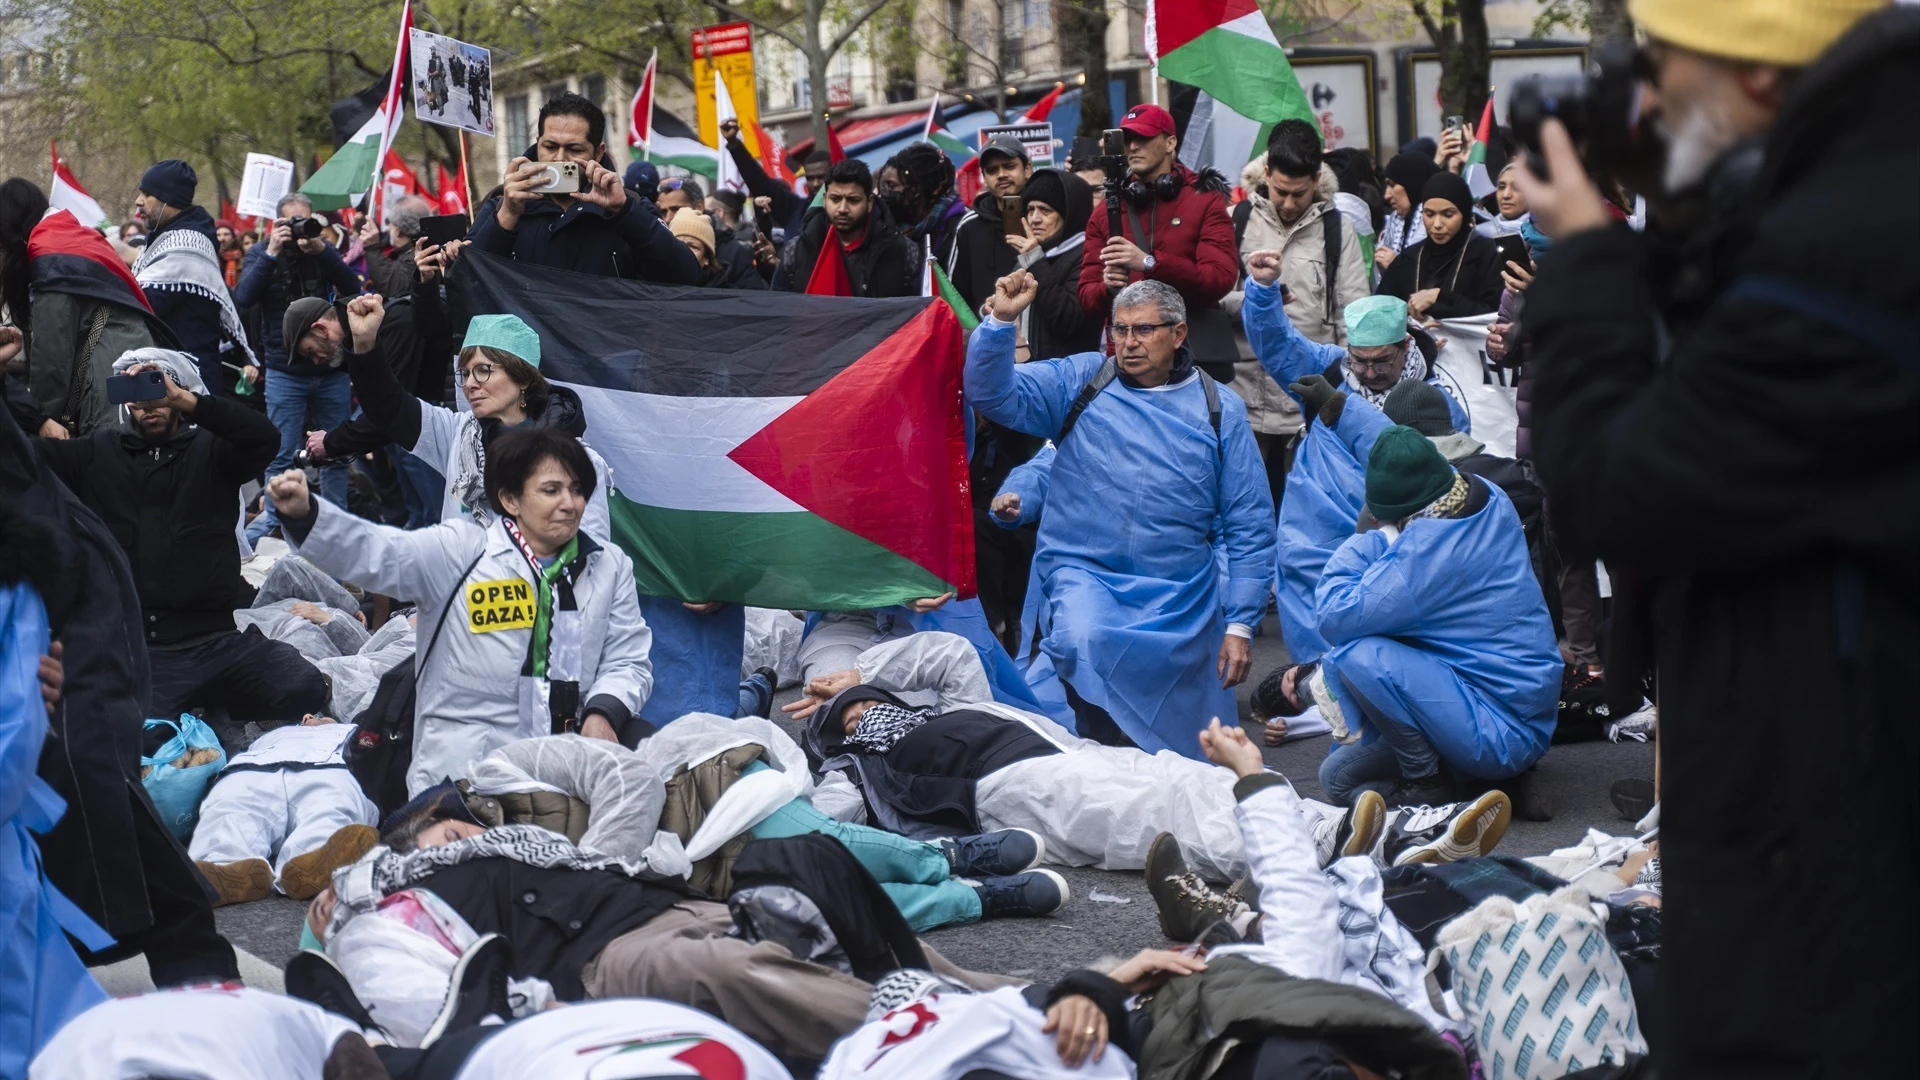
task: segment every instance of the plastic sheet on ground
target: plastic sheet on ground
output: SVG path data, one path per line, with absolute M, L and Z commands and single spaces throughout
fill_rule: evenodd
M 470 778 L 475 792 L 486 795 L 554 790 L 586 802 L 590 808 L 588 826 L 577 845 L 582 849 L 641 864 L 657 831 L 666 793 L 662 779 L 647 759 L 614 743 L 570 735 L 528 739 L 494 750 L 473 767 Z
M 798 684 L 800 677 L 799 649 L 806 623 L 787 610 L 747 607 L 746 612 L 745 639 L 741 673 L 742 679 L 761 667 L 772 668 L 778 675 L 778 689 Z
M 288 599 L 305 600 L 350 612 L 359 610 L 359 604 L 343 585 L 299 556 L 288 555 L 275 561 L 259 588 L 253 607 L 264 607 Z
M 415 628 L 407 616 L 396 616 L 388 621 L 363 644 L 356 654 L 314 660 L 314 665 L 331 679 L 334 718 L 350 723 L 371 703 L 382 677 L 399 664 L 411 662 L 416 646 Z

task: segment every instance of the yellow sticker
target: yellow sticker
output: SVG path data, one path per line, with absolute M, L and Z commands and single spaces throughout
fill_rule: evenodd
M 532 584 L 520 577 L 474 582 L 466 588 L 467 614 L 470 632 L 479 633 L 531 628 L 534 624 L 536 607 Z

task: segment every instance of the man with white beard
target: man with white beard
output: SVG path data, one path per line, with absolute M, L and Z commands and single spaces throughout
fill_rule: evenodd
M 1551 179 L 1523 169 L 1520 182 L 1537 225 L 1555 244 L 1527 298 L 1535 455 L 1560 547 L 1572 559 L 1604 558 L 1616 588 L 1607 682 L 1637 695 L 1646 662 L 1658 666 L 1663 774 L 1664 991 L 1644 1025 L 1666 1033 L 1661 1076 L 1890 1075 L 1909 1066 L 1903 1023 L 1920 1007 L 1920 983 L 1895 958 L 1920 949 L 1912 763 L 1920 757 L 1912 700 L 1914 657 L 1920 654 L 1920 448 L 1919 271 L 1905 247 L 1861 242 L 1864 219 L 1875 237 L 1920 237 L 1920 151 L 1912 105 L 1920 96 L 1920 7 L 1871 0 L 1631 0 L 1628 8 L 1643 32 L 1641 106 L 1670 142 L 1646 237 L 1611 223 L 1561 124 L 1548 120 L 1539 138 Z M 1814 715 L 1819 751 L 1806 752 Z

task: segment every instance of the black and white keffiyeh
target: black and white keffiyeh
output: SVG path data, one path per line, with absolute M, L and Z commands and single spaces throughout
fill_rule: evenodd
M 1352 369 L 1350 358 L 1343 357 L 1341 362 L 1344 377 L 1341 389 L 1357 395 L 1377 407 L 1384 408 L 1384 403 L 1393 386 L 1383 390 L 1374 390 L 1366 385 Z M 1426 361 L 1417 344 L 1410 339 L 1406 344 L 1406 353 L 1399 381 L 1422 381 L 1425 371 Z
M 176 291 L 187 292 L 216 302 L 221 310 L 222 352 L 237 348 L 248 365 L 257 363 L 247 343 L 247 337 L 227 288 L 217 252 L 211 239 L 194 228 L 162 229 L 143 249 L 131 270 L 144 291 Z
M 869 752 L 885 754 L 890 751 L 897 741 L 927 722 L 933 714 L 933 709 L 912 709 L 886 702 L 876 702 L 865 711 L 847 742 Z

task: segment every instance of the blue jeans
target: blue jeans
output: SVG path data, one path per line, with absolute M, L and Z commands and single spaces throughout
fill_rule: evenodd
M 292 467 L 297 454 L 304 445 L 307 430 L 331 430 L 348 420 L 352 390 L 346 372 L 307 377 L 269 368 L 265 369 L 265 401 L 267 414 L 281 434 L 280 446 L 267 470 L 269 478 Z M 320 495 L 341 508 L 347 508 L 348 478 L 345 461 L 327 465 L 320 470 Z M 256 541 L 278 522 L 269 502 L 245 532 L 249 541 Z
M 387 450 L 407 511 L 406 529 L 417 529 L 438 523 L 444 500 L 445 479 L 437 468 L 397 444 L 389 444 Z
M 944 926 L 974 923 L 983 916 L 979 895 L 973 887 L 952 878 L 947 856 L 938 846 L 866 826 L 838 821 L 819 810 L 804 798 L 796 798 L 752 828 L 755 838 L 779 838 L 811 833 L 825 834 L 841 842 L 882 886 L 916 934 Z
M 1319 780 L 1328 800 L 1339 805 L 1350 805 L 1354 796 L 1364 787 L 1377 784 L 1384 786 L 1402 778 L 1419 778 L 1433 775 L 1440 765 L 1439 754 L 1429 740 L 1415 727 L 1399 724 L 1368 702 L 1343 678 L 1339 687 L 1342 704 L 1354 706 L 1361 717 L 1362 739 L 1347 745 L 1336 744 L 1318 770 Z

